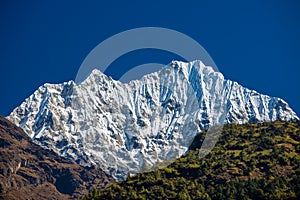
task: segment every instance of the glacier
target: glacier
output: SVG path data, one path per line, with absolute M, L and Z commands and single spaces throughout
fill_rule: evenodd
M 80 84 L 70 81 L 59 84 L 45 84 L 40 87 L 7 117 L 11 121 L 21 127 L 37 144 L 53 150 L 59 154 L 82 165 L 96 165 L 112 176 L 117 180 L 124 180 L 129 172 L 133 174 L 147 170 L 159 163 L 177 158 L 185 153 L 196 134 L 215 125 L 230 123 L 262 122 L 280 120 L 300 120 L 296 114 L 285 101 L 279 98 L 267 96 L 246 88 L 236 82 L 225 79 L 223 75 L 209 66 L 205 66 L 200 60 L 189 62 L 174 61 L 159 71 L 144 76 L 139 80 L 133 80 L 125 84 L 112 79 L 96 69 Z

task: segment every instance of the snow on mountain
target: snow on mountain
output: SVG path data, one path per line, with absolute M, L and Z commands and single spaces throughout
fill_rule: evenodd
M 158 162 L 178 157 L 186 151 L 195 134 L 216 124 L 273 121 L 278 119 L 285 120 L 295 120 L 299 119 L 285 101 L 279 98 L 271 97 L 243 87 L 235 82 L 224 79 L 222 74 L 205 65 L 200 60 L 187 63 L 177 61 L 173 61 L 170 65 L 157 72 L 145 76 L 138 80 L 132 81 L 126 84 L 116 81 L 95 69 L 86 80 L 78 85 L 71 81 L 60 84 L 45 84 L 38 89 L 8 116 L 8 119 L 23 128 L 27 134 L 39 144 L 54 150 L 61 155 L 83 165 L 96 164 L 119 181 L 126 178 L 128 171 L 132 174 L 145 170 Z

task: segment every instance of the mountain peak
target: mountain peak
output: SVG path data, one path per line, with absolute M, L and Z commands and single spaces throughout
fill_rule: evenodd
M 90 74 L 86 79 L 88 79 L 96 77 L 107 77 L 104 73 L 99 70 L 99 69 L 96 68 L 92 70 Z
M 178 61 L 175 60 L 171 62 L 169 66 L 175 69 L 177 69 L 181 70 L 187 79 L 189 79 L 188 77 L 195 75 L 195 74 L 192 73 L 196 73 L 200 75 L 201 76 L 206 77 L 204 76 L 210 77 L 214 76 L 218 78 L 224 79 L 224 76 L 216 69 L 210 66 L 206 66 L 201 60 L 195 60 L 190 62 L 186 62 Z
M 110 81 L 113 81 L 112 77 L 109 76 L 109 77 L 98 69 L 96 68 L 94 69 L 93 69 L 89 75 L 84 81 L 79 84 L 80 85 L 84 87 L 86 87 L 88 85 L 92 85 L 105 84 Z
M 97 76 L 101 76 L 105 74 L 98 69 L 96 68 L 92 70 L 91 75 Z

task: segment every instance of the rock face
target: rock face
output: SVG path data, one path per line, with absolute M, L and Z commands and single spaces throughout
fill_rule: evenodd
M 178 157 L 185 153 L 194 137 L 197 133 L 216 124 L 256 122 L 280 120 L 298 120 L 297 116 L 283 99 L 261 95 L 256 91 L 245 88 L 235 82 L 224 79 L 222 74 L 205 65 L 200 61 L 195 61 L 188 63 L 173 61 L 170 65 L 157 72 L 145 76 L 139 80 L 132 81 L 126 84 L 116 81 L 97 70 L 93 71 L 87 79 L 78 85 L 71 81 L 60 84 L 46 84 L 40 87 L 7 117 L 19 126 L 38 144 L 49 148 L 63 156 L 85 166 L 95 164 L 118 180 L 123 180 L 129 172 L 133 174 L 144 170 L 159 162 Z
M 103 171 L 94 167 L 83 167 L 68 160 L 58 155 L 51 150 L 48 150 L 41 147 L 33 142 L 22 129 L 13 124 L 6 119 L 0 116 L 0 199 L 65 199 L 82 197 L 90 189 L 98 187 L 103 188 L 114 181 L 114 179 L 105 174 Z

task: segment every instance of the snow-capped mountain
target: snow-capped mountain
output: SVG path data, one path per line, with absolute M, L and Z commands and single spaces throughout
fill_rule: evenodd
M 195 134 L 216 124 L 273 121 L 278 119 L 285 120 L 295 120 L 299 119 L 285 101 L 279 98 L 271 97 L 243 87 L 235 82 L 224 79 L 222 74 L 205 65 L 200 60 L 187 63 L 177 61 L 173 61 L 170 65 L 157 72 L 145 76 L 139 80 L 135 80 L 126 84 L 116 81 L 97 70 L 93 71 L 87 79 L 78 85 L 71 81 L 60 84 L 45 84 L 38 89 L 8 116 L 10 120 L 24 129 L 27 134 L 39 144 L 52 149 L 61 155 L 84 165 L 94 164 L 100 166 L 103 170 L 112 175 L 118 180 L 124 179 L 129 171 L 133 174 L 146 169 L 158 162 L 178 157 L 186 151 Z

